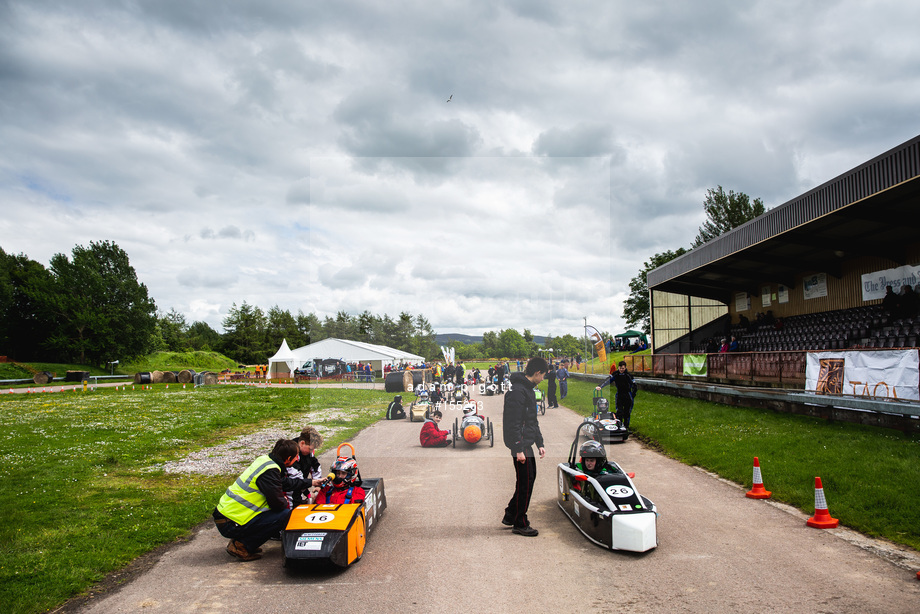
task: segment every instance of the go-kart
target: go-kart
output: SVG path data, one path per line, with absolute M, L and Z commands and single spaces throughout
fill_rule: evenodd
M 364 501 L 345 504 L 313 504 L 301 505 L 293 510 L 282 536 L 282 565 L 286 568 L 299 561 L 327 561 L 339 567 L 346 567 L 360 559 L 363 554 L 367 537 L 373 530 L 387 506 L 383 478 L 370 478 L 362 480 L 358 471 L 358 483 L 366 492 Z M 343 446 L 349 446 L 354 459 L 354 447 L 349 443 L 342 443 L 335 453 L 338 457 Z
M 408 416 L 411 422 L 422 421 L 428 419 L 431 406 L 427 390 L 421 389 L 418 393 L 415 401 L 412 402 L 409 409 Z
M 621 443 L 626 441 L 629 435 L 629 429 L 609 411 L 609 401 L 598 393 L 596 389 L 593 401 L 595 410 L 592 415 L 583 419 L 588 426 L 584 429 L 588 437 L 604 443 Z
M 559 506 L 578 529 L 592 542 L 609 549 L 644 552 L 657 547 L 657 509 L 649 499 L 640 495 L 632 480 L 634 474 L 627 474 L 615 462 L 607 460 L 604 466 L 605 473 L 589 474 L 576 468 L 576 456 L 582 431 L 591 424 L 586 422 L 579 425 L 567 462 L 561 463 L 557 467 L 558 483 L 557 501 Z
M 494 438 L 493 425 L 488 417 L 484 417 L 475 413 L 475 406 L 473 406 L 472 413 L 466 413 L 462 418 L 455 418 L 453 432 L 452 430 L 453 447 L 456 447 L 457 440 L 461 439 L 471 444 L 476 444 L 483 438 L 489 439 L 490 447 L 494 447 Z
M 545 396 L 541 389 L 537 388 L 534 388 L 535 398 L 536 396 L 537 407 L 540 414 L 545 415 L 546 409 L 546 405 Z

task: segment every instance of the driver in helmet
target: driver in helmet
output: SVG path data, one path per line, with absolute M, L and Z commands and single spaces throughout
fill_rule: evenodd
M 597 398 L 595 409 L 596 414 L 602 419 L 611 418 L 609 408 L 609 403 L 608 399 L 604 397 Z
M 332 467 L 334 478 L 321 489 L 316 499 L 316 504 L 324 504 L 328 503 L 335 504 L 355 503 L 365 500 L 366 491 L 362 488 L 356 459 L 339 455 Z
M 588 440 L 582 444 L 579 450 L 580 461 L 576 465 L 576 469 L 583 472 L 589 476 L 596 477 L 602 474 L 611 473 L 610 465 L 608 464 L 605 450 L 602 444 L 595 440 Z

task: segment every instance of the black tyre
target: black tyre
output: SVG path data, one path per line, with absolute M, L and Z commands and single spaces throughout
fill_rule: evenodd
M 456 417 L 454 423 L 454 428 L 452 434 L 453 443 L 453 447 L 456 447 L 456 443 L 458 435 L 458 420 Z
M 488 424 L 488 431 L 490 442 L 490 447 L 494 447 L 494 436 L 493 425 L 490 421 Z

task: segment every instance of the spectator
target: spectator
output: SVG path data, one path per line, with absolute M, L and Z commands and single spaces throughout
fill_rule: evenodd
M 503 436 L 504 442 L 511 452 L 516 479 L 515 490 L 504 512 L 502 523 L 507 526 L 512 526 L 513 533 L 525 536 L 538 536 L 538 531 L 531 526 L 527 516 L 536 476 L 536 461 L 533 448 L 535 444 L 541 459 L 545 456 L 544 444 L 537 417 L 537 407 L 534 389 L 543 379 L 548 369 L 547 361 L 540 357 L 534 357 L 529 360 L 523 373 L 514 373 L 511 377 L 512 387 L 505 399 L 503 411 Z
M 560 401 L 565 399 L 567 395 L 567 381 L 569 374 L 566 368 L 566 364 L 564 361 L 556 371 L 556 377 L 559 388 L 559 399 Z

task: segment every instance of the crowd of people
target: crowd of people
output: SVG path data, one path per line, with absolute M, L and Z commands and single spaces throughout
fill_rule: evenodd
M 315 452 L 322 444 L 323 438 L 314 427 L 305 427 L 297 437 L 277 440 L 271 452 L 255 459 L 225 491 L 211 514 L 218 530 L 229 542 L 226 547 L 228 554 L 245 562 L 262 558 L 262 546 L 270 539 L 280 537 L 294 508 L 305 503 L 350 503 L 363 501 L 366 497 L 355 457 L 340 456 L 335 459 L 329 475 L 324 476 Z M 511 454 L 515 477 L 514 492 L 504 510 L 502 524 L 512 527 L 513 534 L 531 537 L 540 534 L 529 522 L 528 512 L 537 472 L 536 460 L 545 456 L 544 440 L 539 426 L 535 389 L 546 378 L 548 382 L 550 407 L 556 407 L 567 396 L 568 360 L 553 364 L 541 357 L 535 357 L 508 375 L 508 385 L 503 404 L 503 441 Z M 635 387 L 624 361 L 598 389 L 613 383 L 617 391 L 617 417 L 628 426 Z M 444 447 L 452 442 L 450 429 L 440 429 L 443 413 L 433 406 L 420 431 L 420 442 L 423 447 Z M 483 374 L 476 368 L 469 374 L 460 361 L 435 370 L 440 383 L 466 382 L 464 375 L 477 382 Z M 396 395 L 386 410 L 386 419 L 406 418 L 401 395 Z M 508 363 L 500 362 L 488 368 L 488 377 L 504 381 Z M 588 472 L 601 471 L 603 464 L 592 460 L 597 454 L 583 454 L 581 461 Z

